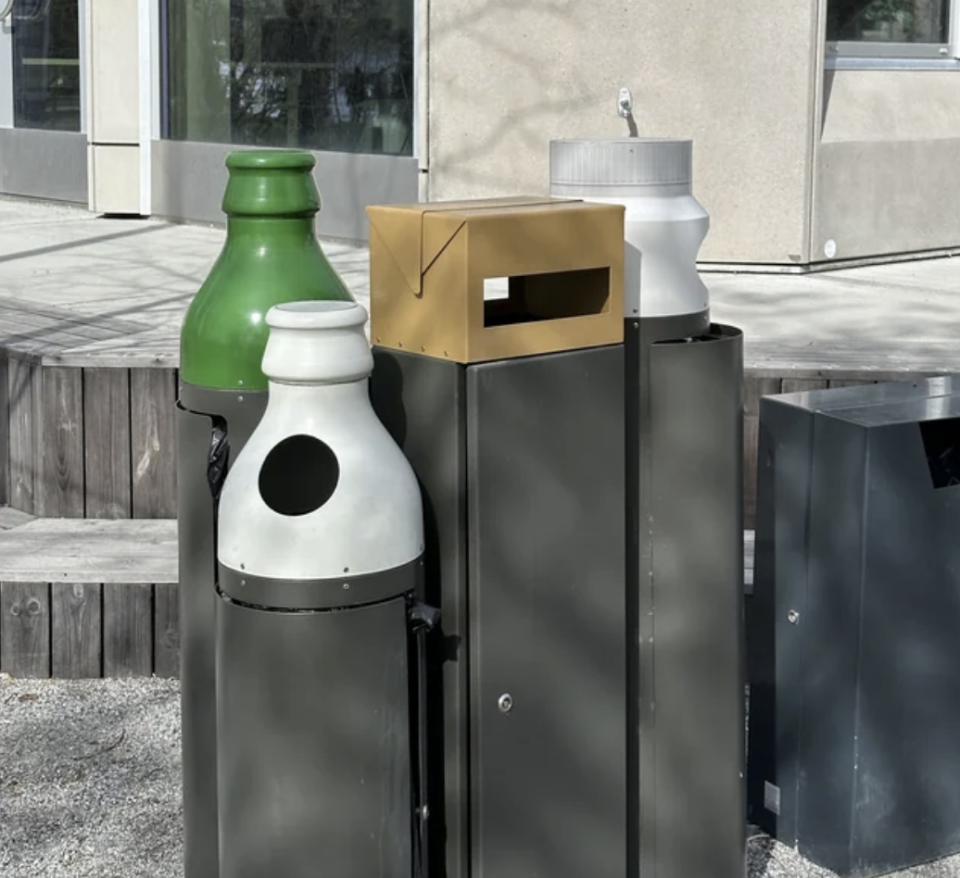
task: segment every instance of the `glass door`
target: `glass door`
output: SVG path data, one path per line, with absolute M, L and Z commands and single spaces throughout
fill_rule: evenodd
M 87 199 L 86 138 L 84 131 L 84 58 L 82 34 L 83 0 L 0 0 L 0 156 L 0 193 L 85 203 Z

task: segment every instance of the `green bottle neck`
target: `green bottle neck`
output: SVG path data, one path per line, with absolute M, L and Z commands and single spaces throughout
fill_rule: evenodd
M 226 245 L 229 247 L 235 244 L 247 247 L 252 242 L 259 248 L 287 244 L 301 246 L 308 240 L 316 243 L 315 222 L 313 215 L 308 217 L 230 217 L 227 221 L 227 236 Z

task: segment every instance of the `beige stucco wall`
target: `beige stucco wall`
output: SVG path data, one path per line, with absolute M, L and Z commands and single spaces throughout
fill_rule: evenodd
M 700 256 L 706 261 L 793 263 L 807 261 L 814 119 L 821 73 L 819 4 L 780 0 L 695 0 L 628 3 L 616 0 L 434 0 L 429 4 L 427 39 L 427 110 L 426 155 L 419 158 L 428 171 L 428 193 L 431 200 L 515 193 L 544 194 L 548 189 L 548 143 L 555 137 L 627 134 L 625 122 L 615 112 L 620 86 L 632 89 L 641 135 L 691 137 L 695 140 L 696 194 L 711 213 L 713 227 Z
M 960 72 L 924 70 L 848 71 L 827 72 L 824 83 L 823 128 L 816 159 L 812 251 L 813 260 L 823 260 L 826 241 L 834 240 L 837 260 L 960 247 L 960 177 Z

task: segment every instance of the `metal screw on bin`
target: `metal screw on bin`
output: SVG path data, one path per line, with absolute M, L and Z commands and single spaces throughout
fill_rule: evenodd
M 801 615 L 795 610 L 790 610 L 787 615 L 788 621 L 792 624 L 797 624 Z
M 501 712 L 506 714 L 512 710 L 513 704 L 513 700 L 511 694 L 502 694 L 498 700 L 498 706 Z
M 280 151 L 237 151 L 226 158 L 229 177 L 222 204 L 228 219 L 224 249 L 189 308 L 182 327 L 177 428 L 182 737 L 185 878 L 218 878 L 214 625 L 216 577 L 215 524 L 220 492 L 229 468 L 258 423 L 267 405 L 267 381 L 260 366 L 269 331 L 262 318 L 275 303 L 310 299 L 352 301 L 351 294 L 325 258 L 316 240 L 314 227 L 321 200 L 311 172 L 316 162 L 310 152 Z
M 364 333 L 366 310 L 356 303 L 314 301 L 276 305 L 265 316 L 270 333 L 262 364 L 270 384 L 267 410 L 225 479 L 218 516 L 218 599 L 216 603 L 216 708 L 221 878 L 314 875 L 320 862 L 327 874 L 348 878 L 382 875 L 397 878 L 418 878 L 426 839 L 425 766 L 413 764 L 426 731 L 414 693 L 422 691 L 423 636 L 438 623 L 438 612 L 418 599 L 422 571 L 423 517 L 419 486 L 409 463 L 372 410 L 367 386 L 374 359 Z

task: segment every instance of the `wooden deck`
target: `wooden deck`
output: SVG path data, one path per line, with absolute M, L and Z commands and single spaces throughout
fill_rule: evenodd
M 0 298 L 0 503 L 41 517 L 96 518 L 172 518 L 176 516 L 175 407 L 178 370 L 178 330 L 172 325 L 152 327 L 107 315 L 82 317 L 65 309 L 24 304 L 21 299 Z M 960 346 L 948 341 L 892 340 L 881 349 L 862 343 L 842 342 L 820 345 L 787 340 L 753 340 L 745 339 L 744 431 L 745 527 L 754 525 L 758 406 L 763 395 L 960 372 Z
M 25 304 L 22 300 L 0 297 L 0 470 L 0 501 L 27 513 L 45 517 L 96 518 L 167 518 L 175 516 L 175 444 L 173 416 L 177 382 L 176 359 L 157 352 L 147 343 L 158 334 L 148 326 L 107 316 L 83 317 L 65 309 Z
M 0 510 L 0 520 L 13 525 L 0 533 L 0 671 L 15 677 L 48 678 L 91 678 L 125 676 L 177 676 L 179 669 L 179 610 L 177 578 L 177 534 L 175 521 L 34 520 L 21 524 Z M 753 533 L 744 533 L 745 593 L 753 592 Z
M 40 520 L 29 522 L 0 533 L 0 670 L 15 677 L 76 678 L 159 675 L 177 677 L 179 656 L 176 522 L 168 520 L 140 521 Z

